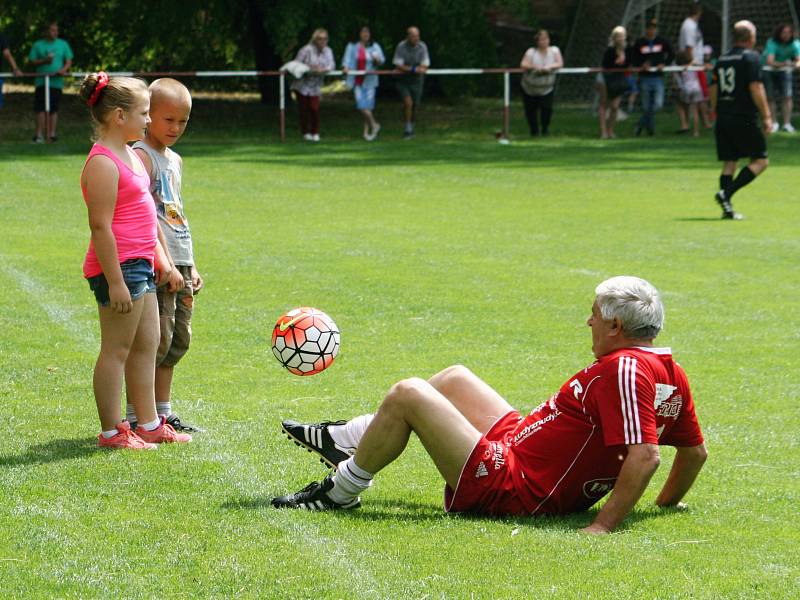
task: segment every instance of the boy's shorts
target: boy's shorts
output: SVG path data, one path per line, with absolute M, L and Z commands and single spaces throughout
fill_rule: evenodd
M 177 292 L 169 292 L 165 286 L 160 287 L 157 292 L 160 326 L 160 340 L 156 358 L 156 366 L 174 367 L 187 352 L 191 341 L 191 319 L 193 311 L 193 291 L 190 266 L 176 265 L 184 280 L 185 285 L 183 289 Z
M 129 290 L 132 302 L 148 293 L 155 293 L 156 289 L 153 268 L 149 261 L 142 258 L 128 260 L 120 264 L 124 281 Z M 110 306 L 109 287 L 105 275 L 101 274 L 86 279 L 90 288 L 94 293 L 97 303 L 101 306 L 106 307 Z
M 518 411 L 511 411 L 499 419 L 495 423 L 478 442 L 464 465 L 455 490 L 446 485 L 444 495 L 444 507 L 446 512 L 466 512 L 490 515 L 527 515 L 531 512 L 526 509 L 515 488 L 512 474 L 518 469 L 515 456 L 506 438 L 510 440 L 522 417 Z
M 39 86 L 35 88 L 34 103 L 34 112 L 45 112 L 45 86 Z M 62 90 L 58 88 L 50 87 L 50 112 L 53 113 L 58 112 L 62 91 Z

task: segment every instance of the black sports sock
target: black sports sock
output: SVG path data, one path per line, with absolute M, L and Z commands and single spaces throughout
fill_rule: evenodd
M 733 176 L 729 175 L 721 174 L 719 180 L 720 185 L 719 189 L 727 193 L 727 191 L 733 182 Z
M 752 182 L 756 178 L 756 174 L 747 166 L 741 169 L 736 178 L 728 189 L 725 189 L 726 199 L 730 200 L 738 190 Z

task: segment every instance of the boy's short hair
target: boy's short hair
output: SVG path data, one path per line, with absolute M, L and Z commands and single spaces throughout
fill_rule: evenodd
M 168 98 L 173 100 L 186 102 L 191 108 L 192 102 L 191 94 L 186 86 L 178 80 L 166 77 L 154 80 L 149 87 L 151 98 L 151 108 L 159 102 Z

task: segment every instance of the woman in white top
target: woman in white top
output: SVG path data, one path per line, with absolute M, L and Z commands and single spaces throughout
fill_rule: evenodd
M 528 122 L 531 136 L 548 135 L 552 112 L 555 81 L 555 71 L 563 67 L 563 61 L 559 48 L 550 44 L 550 36 L 546 30 L 539 30 L 534 38 L 535 46 L 528 49 L 522 59 L 520 66 L 526 70 L 521 83 L 526 118 Z
M 292 83 L 291 88 L 296 93 L 301 130 L 305 141 L 320 142 L 320 137 L 319 133 L 320 121 L 319 111 L 321 90 L 324 80 L 324 74 L 336 68 L 333 54 L 328 45 L 328 33 L 325 29 L 319 28 L 314 31 L 308 44 L 302 47 L 297 54 L 295 60 L 308 65 L 309 69 L 303 77 Z

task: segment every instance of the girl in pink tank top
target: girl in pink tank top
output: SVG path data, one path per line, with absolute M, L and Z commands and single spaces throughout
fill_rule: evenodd
M 143 80 L 122 77 L 110 79 L 104 72 L 89 74 L 82 83 L 80 93 L 88 105 L 96 129 L 97 139 L 88 156 L 81 176 L 81 187 L 87 208 L 91 236 L 83 270 L 98 303 L 101 334 L 101 347 L 94 373 L 94 392 L 102 429 L 97 446 L 112 448 L 153 449 L 158 442 L 190 442 L 191 436 L 178 433 L 156 413 L 154 393 L 154 365 L 159 336 L 158 310 L 155 293 L 154 265 L 170 263 L 156 260 L 156 255 L 163 255 L 154 202 L 149 192 L 149 177 L 140 159 L 128 146 L 128 142 L 142 139 L 149 121 L 149 92 Z M 120 398 L 124 373 L 129 401 L 135 407 L 139 426 L 135 433 L 121 417 Z

